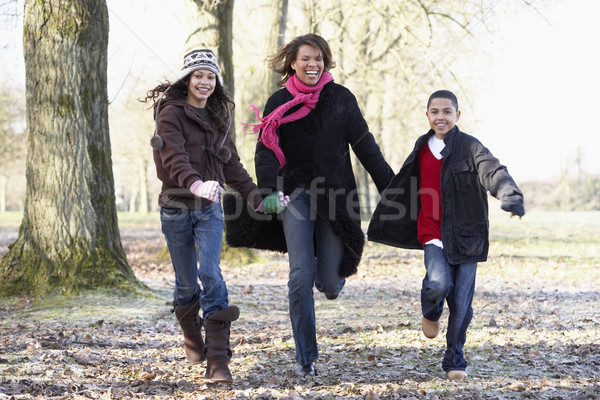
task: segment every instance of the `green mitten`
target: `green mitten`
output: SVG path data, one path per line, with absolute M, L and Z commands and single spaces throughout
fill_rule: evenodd
M 263 201 L 263 213 L 267 214 L 272 213 L 280 213 L 283 209 L 280 204 L 280 201 L 279 196 L 277 192 L 274 192 L 265 197 Z

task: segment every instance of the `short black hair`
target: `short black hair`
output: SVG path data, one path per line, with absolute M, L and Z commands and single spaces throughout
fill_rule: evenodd
M 457 98 L 455 94 L 448 90 L 439 90 L 430 95 L 427 104 L 427 109 L 429 109 L 430 104 L 433 99 L 438 98 L 445 98 L 450 100 L 457 111 L 458 111 L 458 102 Z

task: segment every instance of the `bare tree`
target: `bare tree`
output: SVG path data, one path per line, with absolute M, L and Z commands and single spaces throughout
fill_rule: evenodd
M 468 49 L 472 43 L 474 27 L 484 25 L 493 15 L 498 2 L 489 0 L 476 0 L 439 2 L 431 0 L 406 1 L 384 0 L 324 0 L 320 1 L 308 0 L 299 5 L 301 18 L 308 22 L 308 30 L 322 35 L 328 40 L 338 64 L 333 73 L 336 81 L 348 87 L 355 95 L 372 132 L 381 146 L 388 161 L 396 171 L 410 150 L 415 137 L 428 129 L 423 123 L 424 102 L 430 92 L 443 87 L 456 88 L 463 105 L 468 104 L 470 82 L 467 86 L 456 73 L 454 66 L 457 60 L 462 60 L 474 51 Z M 370 198 L 376 191 L 360 165 L 354 160 L 357 183 L 364 200 L 365 211 L 369 213 L 368 207 L 377 203 Z M 299 29 L 307 26 L 296 22 Z
M 25 0 L 24 49 L 27 99 L 26 106 L 27 132 L 27 187 L 25 211 L 17 240 L 12 244 L 0 263 L 0 292 L 7 295 L 22 293 L 38 295 L 57 290 L 72 292 L 94 287 L 141 287 L 128 264 L 121 243 L 117 221 L 108 125 L 107 74 L 108 14 L 105 0 Z
M 276 7 L 275 22 L 278 29 L 278 34 L 275 39 L 275 46 L 270 46 L 272 49 L 273 54 L 276 50 L 284 45 L 288 11 L 288 0 L 278 0 L 278 7 Z M 271 79 L 273 88 L 276 88 L 277 83 L 282 77 L 276 72 L 272 70 Z
M 7 209 L 9 186 L 12 182 L 14 177 L 19 177 L 22 173 L 23 162 L 25 157 L 25 142 L 23 114 L 24 112 L 24 94 L 19 90 L 12 88 L 7 85 L 0 88 L 0 142 L 2 145 L 0 148 L 0 212 L 5 212 Z M 13 196 L 17 194 L 14 189 L 10 191 Z
M 116 185 L 117 192 L 123 196 L 122 201 L 129 203 L 128 211 L 146 214 L 150 211 L 149 186 L 149 179 L 148 174 L 150 165 L 154 167 L 149 139 L 154 129 L 154 123 L 151 110 L 145 105 L 141 105 L 137 99 L 136 93 L 143 93 L 149 84 L 139 76 L 134 76 L 129 89 L 125 90 L 124 100 L 117 103 L 111 103 L 110 121 L 113 144 L 113 152 L 115 173 L 119 178 Z
M 233 14 L 234 0 L 191 0 L 185 3 L 188 17 L 188 23 L 191 32 L 185 44 L 184 50 L 187 51 L 197 48 L 209 48 L 213 50 L 217 53 L 221 67 L 224 85 L 233 99 L 235 92 L 234 67 L 232 46 L 233 32 Z M 231 129 L 231 134 L 235 139 L 235 124 L 232 120 Z

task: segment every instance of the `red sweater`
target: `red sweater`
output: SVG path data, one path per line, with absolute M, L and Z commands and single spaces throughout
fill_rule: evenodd
M 418 241 L 423 245 L 433 239 L 437 239 L 441 240 L 441 218 L 442 214 L 441 191 L 441 169 L 443 158 L 439 160 L 433 155 L 429 147 L 428 143 L 425 143 L 418 152 L 418 157 L 420 180 L 419 194 L 421 202 L 421 208 L 417 223 Z

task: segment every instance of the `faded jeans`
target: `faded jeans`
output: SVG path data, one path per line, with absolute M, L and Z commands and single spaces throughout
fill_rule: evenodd
M 338 235 L 334 233 L 329 222 L 316 217 L 314 210 L 315 202 L 313 198 L 311 211 L 311 197 L 309 192 L 302 188 L 294 191 L 290 197 L 290 202 L 284 212 L 283 217 L 283 225 L 288 251 L 290 271 L 288 285 L 289 310 L 295 344 L 297 363 L 303 366 L 318 359 L 318 348 L 316 336 L 316 324 L 313 291 L 313 285 L 321 292 L 328 293 L 339 293 L 345 285 L 345 279 L 339 275 L 339 265 L 344 252 L 344 244 Z
M 466 340 L 466 332 L 473 316 L 472 303 L 474 292 L 477 263 L 473 263 L 454 265 L 448 265 L 442 249 L 435 245 L 429 244 L 424 247 L 424 258 L 426 270 L 426 275 L 422 283 L 421 300 L 423 316 L 432 321 L 438 321 L 441 317 L 445 300 L 448 304 L 449 314 L 446 338 L 447 346 L 442 363 L 443 371 L 456 370 L 466 370 L 467 364 L 463 352 L 463 347 Z
M 184 305 L 190 302 L 199 294 L 200 302 L 204 317 L 228 307 L 228 291 L 220 269 L 220 254 L 223 232 L 223 213 L 220 203 L 216 203 L 199 210 L 191 210 L 175 208 L 161 208 L 161 217 L 162 231 L 165 237 L 170 254 L 175 274 L 174 300 L 176 305 Z M 201 289 L 197 279 L 203 284 Z

